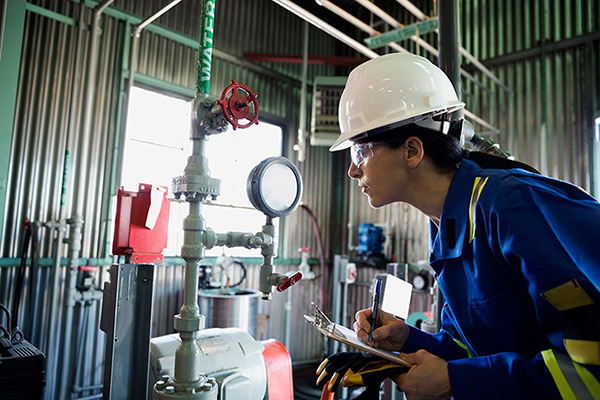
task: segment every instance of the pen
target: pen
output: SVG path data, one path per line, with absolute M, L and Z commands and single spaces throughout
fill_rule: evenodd
M 376 279 L 376 281 L 373 296 L 372 313 L 372 317 L 371 330 L 369 334 L 369 341 L 372 341 L 372 335 L 375 328 L 375 326 L 377 319 L 377 314 L 379 305 L 380 297 L 381 279 Z

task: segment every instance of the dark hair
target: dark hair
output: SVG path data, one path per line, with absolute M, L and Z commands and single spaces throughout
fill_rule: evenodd
M 407 138 L 411 136 L 415 136 L 421 140 L 423 144 L 425 152 L 428 156 L 440 170 L 450 171 L 457 169 L 460 162 L 463 158 L 471 160 L 484 169 L 507 169 L 518 168 L 526 170 L 530 172 L 539 173 L 536 169 L 524 163 L 495 155 L 488 152 L 474 151 L 470 151 L 462 148 L 460 141 L 455 137 L 451 135 L 427 129 L 414 124 L 409 124 L 404 126 L 373 136 L 361 140 L 360 142 L 384 142 L 389 148 L 396 149 L 403 145 Z

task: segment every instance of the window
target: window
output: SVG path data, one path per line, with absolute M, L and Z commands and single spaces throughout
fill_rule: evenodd
M 189 138 L 190 112 L 191 102 L 135 87 L 131 91 L 128 113 L 121 185 L 127 190 L 137 191 L 139 183 L 166 186 L 172 199 L 172 178 L 182 175 L 193 148 Z M 221 179 L 221 194 L 218 199 L 203 206 L 203 215 L 209 227 L 219 234 L 231 231 L 259 233 L 266 219 L 264 215 L 253 208 L 246 194 L 246 179 L 252 168 L 267 157 L 281 155 L 282 143 L 282 128 L 275 125 L 261 122 L 245 130 L 229 130 L 223 134 L 210 136 L 206 149 L 212 177 Z M 188 203 L 181 201 L 172 201 L 169 225 L 169 238 L 165 256 L 180 255 L 183 240 L 182 220 L 188 215 Z M 222 254 L 252 257 L 260 257 L 260 250 L 240 248 L 214 248 L 206 251 L 206 256 L 216 256 Z

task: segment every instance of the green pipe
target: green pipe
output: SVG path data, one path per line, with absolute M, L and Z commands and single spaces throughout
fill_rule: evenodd
M 70 153 L 68 149 L 65 152 L 63 167 L 63 179 L 62 179 L 60 203 L 61 207 L 65 205 L 65 199 L 67 188 L 68 170 Z
M 215 6 L 216 0 L 204 1 L 201 17 L 200 37 L 198 57 L 197 70 L 196 93 L 208 95 L 210 86 L 211 65 L 214 27 Z

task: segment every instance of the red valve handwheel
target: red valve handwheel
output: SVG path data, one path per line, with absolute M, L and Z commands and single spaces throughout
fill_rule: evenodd
M 233 79 L 230 85 L 225 88 L 218 103 L 221 107 L 224 118 L 232 125 L 234 130 L 238 128 L 244 129 L 249 127 L 254 124 L 258 124 L 258 113 L 259 111 L 257 99 L 257 95 L 250 90 L 247 86 L 238 83 Z M 241 124 L 237 121 L 244 119 L 250 120 L 245 124 Z M 238 88 L 247 93 L 245 95 L 239 93 Z

